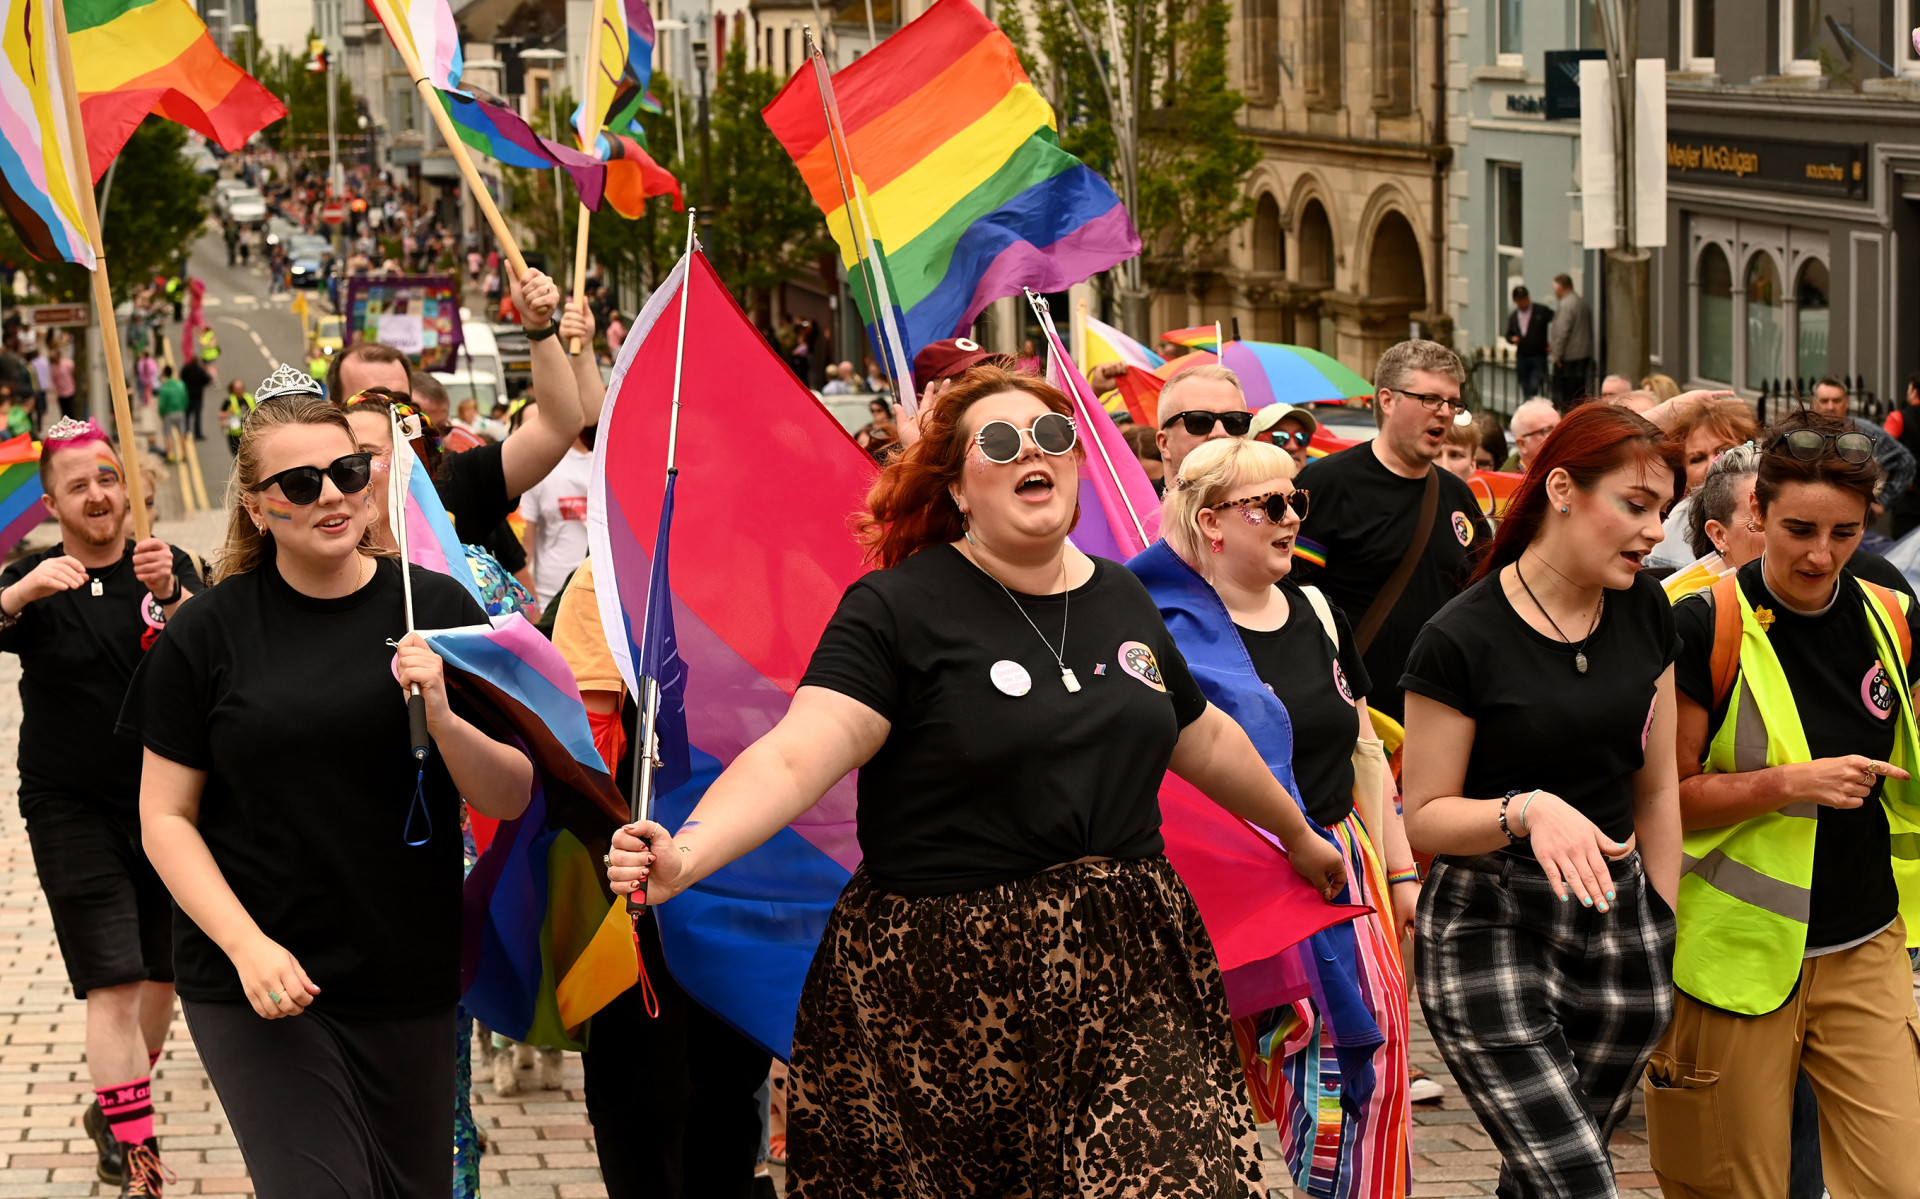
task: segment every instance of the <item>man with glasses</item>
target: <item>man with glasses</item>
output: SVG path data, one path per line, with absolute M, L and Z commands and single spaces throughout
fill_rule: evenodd
M 1177 479 L 1185 456 L 1206 441 L 1248 436 L 1252 420 L 1237 375 L 1229 368 L 1209 363 L 1180 372 L 1166 384 L 1159 395 L 1157 440 L 1167 480 Z
M 1870 420 L 1850 415 L 1850 395 L 1846 385 L 1836 378 L 1828 375 L 1813 387 L 1810 405 L 1813 411 L 1848 424 L 1869 438 L 1873 445 L 1873 455 L 1885 472 L 1885 478 L 1873 505 L 1872 515 L 1876 518 L 1905 495 L 1914 482 L 1916 471 L 1916 459 L 1901 440 L 1889 434 L 1886 429 Z
M 1552 401 L 1542 398 L 1527 400 L 1517 407 L 1509 423 L 1509 431 L 1516 447 L 1501 468 L 1505 472 L 1524 472 L 1529 468 L 1533 458 L 1562 417 Z
M 1320 586 L 1336 606 L 1355 617 L 1356 641 L 1375 686 L 1367 702 L 1397 721 L 1402 718 L 1403 698 L 1399 683 L 1415 636 L 1428 619 L 1465 586 L 1471 573 L 1470 558 L 1491 542 L 1491 530 L 1466 482 L 1436 466 L 1449 427 L 1464 410 L 1460 396 L 1466 373 L 1455 353 L 1438 343 L 1416 339 L 1393 346 L 1380 358 L 1375 371 L 1375 414 L 1380 433 L 1372 441 L 1310 462 L 1294 481 L 1314 498 L 1295 542 L 1295 580 Z

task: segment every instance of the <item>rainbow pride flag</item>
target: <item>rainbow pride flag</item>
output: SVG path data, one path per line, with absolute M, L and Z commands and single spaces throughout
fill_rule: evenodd
M 41 446 L 24 433 L 0 443 L 0 558 L 4 556 L 49 515 L 41 500 L 44 493 L 39 476 L 38 464 Z
M 656 33 L 653 18 L 645 0 L 598 0 L 596 14 L 601 26 L 599 77 L 596 85 L 601 111 L 599 125 L 624 133 L 629 130 L 613 123 L 615 115 L 630 107 L 636 110 L 649 84 Z M 587 122 L 583 98 L 570 117 L 582 146 L 591 145 L 600 130 Z M 623 86 L 631 84 L 631 94 Z
M 638 963 L 624 906 L 606 891 L 599 861 L 628 811 L 593 743 L 591 729 L 571 672 L 557 650 L 524 617 L 512 613 L 484 626 L 421 633 L 445 663 L 450 689 L 480 716 L 491 736 L 520 743 L 536 766 L 534 792 L 526 812 L 493 828 L 483 853 L 464 883 L 462 1005 L 486 1026 L 518 1041 L 553 1048 L 581 1049 L 580 1026 L 638 978 Z
M 231 151 L 240 150 L 255 132 L 287 115 L 286 107 L 260 83 L 220 53 L 194 7 L 185 0 L 66 0 L 64 5 L 93 178 L 96 183 L 146 115 L 153 113 L 191 128 Z
M 880 268 L 874 290 L 891 314 L 871 312 L 866 287 L 857 281 L 851 289 L 870 329 L 886 315 L 898 324 L 908 360 L 925 344 L 966 333 L 987 304 L 1025 288 L 1058 292 L 1139 253 L 1140 240 L 1128 215 L 1107 182 L 1059 146 L 1053 110 L 1029 81 L 1009 40 L 969 0 L 939 0 L 920 17 L 832 77 L 832 95 L 845 140 L 839 168 L 812 65 L 801 68 L 762 113 L 795 162 L 853 274 L 871 270 L 845 196 L 858 189 Z
M 657 636 L 671 620 L 674 652 L 653 651 L 663 687 L 662 750 L 684 726 L 687 765 L 663 771 L 655 815 L 668 829 L 678 828 L 726 764 L 781 719 L 844 590 L 868 569 L 844 522 L 873 481 L 876 466 L 761 338 L 701 253 L 678 264 L 639 313 L 622 348 L 599 424 L 589 496 L 589 539 L 603 626 L 621 675 L 637 695 L 645 668 L 650 588 L 658 581 L 664 601 Z M 798 996 L 828 915 L 861 856 L 854 832 L 855 780 L 849 775 L 792 825 L 666 904 L 653 908 L 669 968 L 684 990 L 742 1033 L 783 1058 L 789 1056 Z M 653 571 L 667 506 L 666 459 L 679 304 L 688 301 L 676 489 L 667 574 Z M 766 520 L 764 497 L 738 483 L 752 478 L 781 478 L 780 520 Z
M 53 9 L 35 0 L 6 0 L 7 22 L 0 34 L 0 146 L 0 200 L 26 251 L 41 261 L 65 261 L 92 268 L 96 260 L 85 230 L 73 157 L 64 86 L 54 40 Z
M 1191 349 L 1203 350 L 1218 353 L 1221 339 L 1219 327 L 1215 324 L 1202 325 L 1166 331 L 1161 336 L 1162 340 Z
M 463 143 L 504 164 L 539 170 L 563 167 L 574 181 L 581 203 L 597 212 L 603 200 L 607 168 L 597 157 L 568 147 L 535 133 L 520 116 L 505 106 L 474 94 L 442 88 L 438 93 Z

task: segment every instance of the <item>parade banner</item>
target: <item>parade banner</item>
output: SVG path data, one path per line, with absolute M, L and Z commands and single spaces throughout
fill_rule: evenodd
M 424 370 L 453 370 L 456 351 L 463 341 L 457 282 L 450 276 L 355 275 L 347 279 L 342 340 L 348 348 L 358 342 L 378 342 L 405 351 Z

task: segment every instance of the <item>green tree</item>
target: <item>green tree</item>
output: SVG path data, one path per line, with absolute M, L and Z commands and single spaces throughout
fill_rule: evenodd
M 206 215 L 203 201 L 213 181 L 195 174 L 183 156 L 187 133 L 182 126 L 154 115 L 143 120 L 117 158 L 103 226 L 107 266 L 115 297 L 124 300 L 132 288 L 170 270 L 173 263 L 187 252 L 204 226 Z M 0 224 L 0 262 L 11 262 L 26 272 L 32 294 L 51 302 L 91 299 L 91 286 L 86 269 L 64 263 L 42 263 L 29 258 L 10 224 Z
M 327 151 L 327 74 L 306 69 L 311 57 L 304 51 L 293 52 L 283 49 L 257 62 L 259 81 L 287 107 L 288 116 L 265 129 L 260 136 L 275 152 L 324 158 Z M 337 132 L 342 138 L 355 133 L 355 99 L 350 80 L 343 75 L 338 81 Z M 335 60 L 330 67 L 333 72 L 344 71 L 344 63 Z M 318 38 L 318 31 L 309 31 L 309 41 Z M 343 149 L 343 160 L 350 155 Z
M 1129 208 L 1145 247 L 1142 263 L 1118 270 L 1130 333 L 1144 335 L 1146 287 L 1174 287 L 1210 269 L 1223 237 L 1252 216 L 1252 200 L 1244 194 L 1244 181 L 1261 154 L 1236 121 L 1244 97 L 1228 85 L 1226 33 L 1232 10 L 1223 0 L 1008 0 L 999 17 L 1029 72 L 1055 109 L 1062 146 L 1108 176 Z

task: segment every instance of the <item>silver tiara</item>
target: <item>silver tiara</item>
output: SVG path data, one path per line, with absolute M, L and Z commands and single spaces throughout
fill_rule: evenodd
M 90 436 L 104 436 L 103 432 L 92 420 L 82 421 L 67 417 L 63 417 L 47 429 L 43 435 L 43 440 L 47 442 L 62 442 Z
M 293 395 L 309 395 L 321 398 L 324 394 L 323 387 L 309 375 L 286 363 L 282 363 L 255 389 L 254 395 L 256 402 Z

